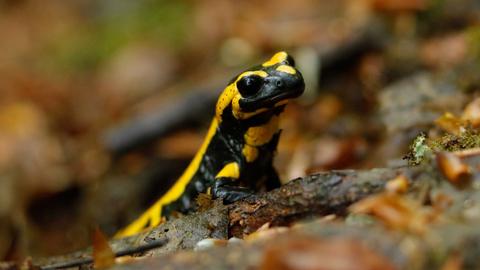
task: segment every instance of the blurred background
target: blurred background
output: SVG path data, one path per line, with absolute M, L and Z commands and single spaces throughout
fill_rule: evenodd
M 76 0 L 66 1 L 0 0 L 0 189 L 0 259 L 20 259 L 27 255 L 40 256 L 64 253 L 90 245 L 92 228 L 98 226 L 110 235 L 133 219 L 165 190 L 183 170 L 201 143 L 206 128 L 213 114 L 216 96 L 237 72 L 266 60 L 276 51 L 285 50 L 292 54 L 305 77 L 307 88 L 303 97 L 290 105 L 281 124 L 283 132 L 275 165 L 284 181 L 319 171 L 348 168 L 354 169 L 405 165 L 404 156 L 412 139 L 446 111 L 461 113 L 463 107 L 476 96 L 480 85 L 480 2 L 473 0 L 318 0 L 174 1 L 152 0 Z

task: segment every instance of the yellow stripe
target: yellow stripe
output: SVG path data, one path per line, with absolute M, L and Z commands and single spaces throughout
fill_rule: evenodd
M 205 139 L 202 145 L 196 155 L 180 178 L 176 182 L 173 187 L 169 189 L 169 190 L 159 201 L 163 205 L 167 204 L 179 198 L 183 193 L 187 185 L 190 181 L 198 169 L 200 165 L 202 159 L 212 138 L 217 130 L 218 124 L 216 119 L 213 119 Z
M 225 109 L 231 102 L 235 95 L 239 95 L 235 85 L 236 82 L 227 86 L 221 94 L 217 101 L 216 108 L 215 116 L 218 122 L 221 122 L 223 112 Z
M 115 234 L 114 238 L 118 238 L 130 236 L 141 232 L 145 229 L 148 223 L 148 227 L 153 227 L 160 224 L 161 218 L 161 206 L 158 201 L 153 205 L 138 218 L 126 227 Z
M 212 138 L 217 130 L 218 124 L 216 119 L 214 118 L 207 133 L 206 137 L 202 145 L 189 165 L 182 175 L 168 191 L 165 195 L 164 195 L 153 205 L 136 220 L 124 229 L 117 233 L 114 237 L 126 237 L 141 232 L 150 221 L 149 227 L 153 227 L 157 225 L 161 222 L 161 207 L 176 200 L 183 194 L 186 187 L 199 167 L 202 159 Z

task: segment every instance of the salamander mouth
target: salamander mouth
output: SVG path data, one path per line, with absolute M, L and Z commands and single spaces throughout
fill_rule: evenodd
M 262 107 L 274 107 L 277 103 L 282 101 L 299 97 L 303 92 L 303 88 L 299 90 L 287 92 L 284 92 L 269 98 L 265 98 L 265 100 L 256 100 L 261 104 L 263 104 Z
M 280 105 L 284 105 L 279 103 L 286 100 L 293 99 L 298 97 L 302 94 L 304 90 L 304 86 L 303 85 L 299 87 L 294 89 L 290 89 L 289 91 L 283 91 L 275 93 L 273 95 L 257 97 L 247 98 L 240 100 L 240 106 L 244 112 L 252 112 L 256 111 L 260 109 L 272 109 Z

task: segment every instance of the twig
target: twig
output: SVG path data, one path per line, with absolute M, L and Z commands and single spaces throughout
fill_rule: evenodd
M 134 254 L 135 253 L 139 253 L 154 249 L 160 247 L 164 245 L 168 242 L 168 239 L 158 239 L 160 240 L 153 241 L 144 245 L 133 247 L 126 248 L 115 253 L 115 257 L 117 257 Z M 73 267 L 78 267 L 87 264 L 93 263 L 93 257 L 88 257 L 86 258 L 82 258 L 61 262 L 58 263 L 40 267 L 41 270 L 46 270 L 63 269 Z

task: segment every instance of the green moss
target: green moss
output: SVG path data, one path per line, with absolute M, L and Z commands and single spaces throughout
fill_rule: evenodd
M 404 158 L 408 161 L 409 165 L 417 165 L 431 159 L 433 153 L 446 151 L 451 152 L 480 147 L 480 131 L 469 126 L 467 126 L 459 135 L 446 133 L 442 136 L 438 138 L 432 139 L 427 138 L 424 132 L 416 137 L 410 146 L 410 150 Z
M 432 150 L 427 144 L 426 134 L 422 133 L 421 132 L 414 140 L 411 144 L 409 148 L 409 152 L 408 153 L 404 158 L 408 161 L 409 165 L 417 165 L 419 164 L 430 156 L 431 156 Z
M 429 140 L 429 144 L 435 152 L 446 151 L 450 152 L 468 149 L 473 148 L 480 147 L 480 135 L 479 131 L 470 127 L 466 127 L 463 132 L 458 135 L 452 134 L 446 134 L 441 137 L 437 139 Z

